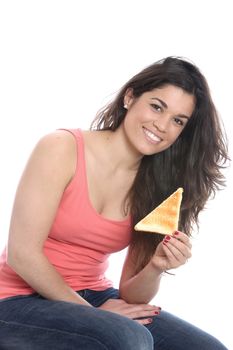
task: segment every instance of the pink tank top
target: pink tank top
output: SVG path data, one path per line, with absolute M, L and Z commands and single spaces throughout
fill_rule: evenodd
M 84 143 L 81 130 L 67 130 L 74 135 L 77 143 L 77 165 L 75 174 L 72 180 L 64 192 L 48 237 L 44 245 L 44 252 L 47 257 L 71 288 L 76 291 L 84 289 L 103 290 L 114 284 L 104 276 L 108 265 L 108 258 L 111 253 L 119 251 L 125 248 L 129 244 L 131 237 L 131 222 L 130 217 L 122 221 L 110 220 L 98 214 L 91 204 L 88 193 L 87 181 L 85 164 Z M 36 292 L 6 264 L 6 248 L 0 257 L 0 298 L 3 298 L 18 295 L 26 295 Z

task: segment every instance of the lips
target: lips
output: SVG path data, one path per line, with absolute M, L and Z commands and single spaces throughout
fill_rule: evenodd
M 147 138 L 150 141 L 154 143 L 161 142 L 162 140 L 161 138 L 149 130 L 145 128 L 143 128 L 143 130 Z

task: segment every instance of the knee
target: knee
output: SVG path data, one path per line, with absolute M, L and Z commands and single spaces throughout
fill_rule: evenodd
M 102 324 L 98 326 L 98 331 L 100 332 L 98 335 L 103 343 L 108 349 L 117 350 L 153 350 L 153 339 L 151 334 L 146 328 L 135 321 L 129 319 L 125 317 L 115 314 L 111 313 L 107 313 L 102 321 Z M 96 333 L 96 326 L 95 331 Z
M 119 349 L 124 350 L 153 350 L 153 339 L 150 332 L 146 328 L 135 321 L 111 312 L 92 307 L 81 305 L 74 306 L 72 303 L 63 303 L 59 302 L 59 316 L 56 320 L 56 326 L 58 327 L 57 323 L 62 324 L 62 330 L 75 335 L 80 338 L 81 337 L 95 341 L 100 344 L 104 349 L 119 350 Z M 58 322 L 59 319 L 62 322 Z
M 146 327 L 137 323 L 136 321 L 131 320 L 127 320 L 126 324 L 122 324 L 122 329 L 119 330 L 119 337 L 121 338 L 123 344 L 118 348 L 121 349 L 125 349 L 144 350 L 150 350 L 154 349 L 153 342 L 153 338 L 151 334 Z M 124 345 L 125 347 L 122 346 Z

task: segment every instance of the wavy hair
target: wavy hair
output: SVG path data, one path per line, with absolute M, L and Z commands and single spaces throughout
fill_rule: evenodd
M 169 195 L 179 187 L 184 187 L 183 198 L 180 215 L 179 228 L 190 236 L 194 226 L 198 227 L 198 214 L 203 210 L 208 199 L 214 196 L 217 190 L 224 186 L 225 180 L 222 170 L 229 159 L 227 149 L 227 139 L 220 119 L 213 103 L 206 79 L 196 66 L 183 58 L 175 57 L 167 57 L 149 66 L 130 79 L 120 90 L 113 101 L 99 111 L 91 125 L 91 129 L 115 131 L 121 124 L 127 112 L 124 106 L 124 97 L 128 89 L 131 88 L 136 99 L 146 92 L 169 84 L 181 88 L 186 92 L 193 95 L 196 101 L 192 116 L 174 144 L 167 149 L 157 154 L 143 156 L 133 184 L 128 193 L 133 226 L 158 205 Z M 134 231 L 130 248 L 134 258 L 137 272 L 141 270 L 149 261 L 159 243 L 163 239 L 162 235 L 147 234 Z

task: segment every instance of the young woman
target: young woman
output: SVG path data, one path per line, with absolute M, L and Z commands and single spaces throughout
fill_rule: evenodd
M 199 212 L 203 209 L 207 200 L 225 182 L 220 170 L 228 159 L 226 144 L 205 78 L 194 65 L 180 58 L 169 57 L 146 68 L 126 83 L 113 101 L 99 112 L 90 131 L 72 130 L 59 130 L 41 139 L 35 147 L 20 181 L 16 195 L 10 227 L 8 246 L 1 256 L 0 277 L 0 348 L 9 350 L 66 349 L 157 350 L 196 349 L 203 350 L 226 349 L 218 340 L 199 329 L 149 303 L 158 291 L 160 280 L 164 273 L 185 263 L 191 256 L 191 245 L 190 238 L 193 224 L 197 224 Z M 174 232 L 172 236 L 134 232 L 133 225 L 179 187 L 184 188 L 180 219 L 180 231 Z M 119 290 L 113 288 L 112 282 L 105 277 L 109 254 L 120 250 L 129 247 L 120 282 Z

